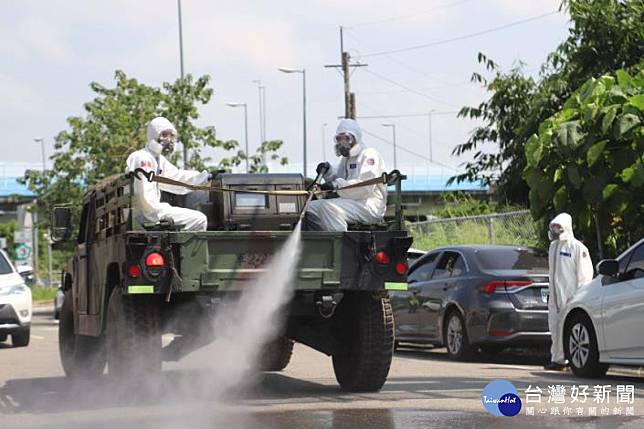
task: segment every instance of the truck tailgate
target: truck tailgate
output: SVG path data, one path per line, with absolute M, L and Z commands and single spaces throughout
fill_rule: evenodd
M 241 289 L 249 285 L 265 268 L 272 255 L 276 253 L 289 236 L 291 231 L 268 232 L 254 231 L 210 231 L 201 233 L 173 233 L 171 239 L 179 250 L 179 259 L 178 263 L 184 291 Z M 405 232 L 365 232 L 354 231 L 346 233 L 338 232 L 302 232 L 302 252 L 299 263 L 293 262 L 293 269 L 298 271 L 294 288 L 310 290 L 325 288 L 378 289 L 384 287 L 384 281 L 390 273 L 383 267 L 375 267 L 371 259 L 375 249 L 390 247 L 394 236 L 406 236 Z M 404 248 L 401 252 L 406 253 L 408 242 Z

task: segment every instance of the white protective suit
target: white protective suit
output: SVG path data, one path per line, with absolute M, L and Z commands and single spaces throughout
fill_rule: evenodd
M 578 289 L 593 279 L 593 266 L 587 247 L 573 236 L 572 219 L 568 213 L 561 213 L 551 221 L 549 225 L 558 224 L 563 228 L 563 232 L 551 242 L 549 250 L 549 289 L 548 312 L 548 322 L 552 340 L 551 353 L 551 361 L 560 364 L 565 364 L 565 359 L 563 345 L 563 338 L 561 313 Z
M 356 183 L 381 176 L 385 171 L 384 161 L 380 155 L 375 149 L 365 147 L 362 141 L 362 132 L 356 121 L 351 119 L 344 119 L 338 125 L 336 134 L 349 133 L 355 138 L 356 143 L 351 149 L 348 157 L 342 157 L 338 165 L 330 169 L 324 176 L 325 182 L 331 182 L 335 185 L 339 198 L 315 200 L 310 203 L 307 210 L 307 222 L 310 229 L 329 231 L 346 231 L 349 223 L 375 224 L 382 220 L 386 210 L 387 190 L 385 184 L 379 184 L 345 190 L 342 188 Z
M 138 222 L 157 222 L 162 218 L 167 217 L 172 218 L 176 225 L 184 225 L 184 230 L 203 231 L 207 229 L 207 216 L 199 211 L 178 207 L 174 207 L 167 203 L 160 201 L 161 195 L 161 190 L 176 194 L 186 194 L 191 191 L 186 188 L 146 181 L 148 180 L 140 174 L 141 180 L 134 180 L 134 192 L 136 216 Z M 178 169 L 161 154 L 162 147 L 157 140 L 161 132 L 170 129 L 176 131 L 171 122 L 161 116 L 152 120 L 148 126 L 147 133 L 147 143 L 145 148 L 130 154 L 127 160 L 127 171 L 131 172 L 140 167 L 147 172 L 151 171 L 160 176 L 196 185 L 205 183 L 208 179 L 210 174 L 206 171 L 202 172 Z

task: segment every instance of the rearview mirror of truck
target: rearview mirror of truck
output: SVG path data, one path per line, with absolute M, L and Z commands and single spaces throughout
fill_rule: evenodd
M 71 232 L 71 211 L 69 207 L 55 207 L 53 213 L 52 226 L 51 239 L 55 242 L 65 241 L 69 239 Z

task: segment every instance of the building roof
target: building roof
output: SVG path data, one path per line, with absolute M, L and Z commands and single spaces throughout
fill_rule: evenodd
M 18 183 L 18 177 L 0 177 L 0 198 L 7 197 L 15 196 L 24 197 L 33 197 L 36 195 L 34 193 L 28 190 L 27 186 Z
M 488 192 L 489 188 L 480 182 L 469 182 L 453 183 L 447 187 L 447 182 L 451 176 L 435 175 L 407 175 L 407 180 L 402 181 L 402 193 L 435 193 L 456 191 L 479 192 L 484 193 Z

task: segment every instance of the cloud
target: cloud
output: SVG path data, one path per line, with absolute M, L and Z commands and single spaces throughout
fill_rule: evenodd
M 0 100 L 0 113 L 5 114 L 28 113 L 34 113 L 39 111 L 44 102 L 30 87 L 18 81 L 10 76 L 0 74 L 0 93 L 2 97 Z

